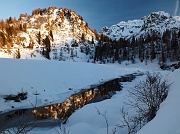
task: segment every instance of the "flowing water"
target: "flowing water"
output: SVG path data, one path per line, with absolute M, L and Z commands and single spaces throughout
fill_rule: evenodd
M 135 74 L 130 74 L 102 83 L 98 85 L 92 85 L 91 88 L 87 89 L 83 89 L 79 92 L 75 94 L 73 94 L 65 101 L 61 103 L 54 104 L 42 107 L 38 107 L 33 109 L 23 109 L 12 111 L 6 113 L 0 114 L 0 121 L 1 119 L 0 126 L 1 126 L 0 130 L 12 127 L 22 125 L 20 124 L 25 124 L 29 125 L 28 123 L 32 124 L 39 127 L 40 126 L 50 126 L 53 124 L 66 121 L 75 111 L 90 103 L 94 103 L 105 100 L 105 99 L 109 99 L 118 91 L 120 91 L 124 88 L 121 86 L 121 82 L 130 82 L 138 76 L 143 74 L 139 74 L 133 73 Z

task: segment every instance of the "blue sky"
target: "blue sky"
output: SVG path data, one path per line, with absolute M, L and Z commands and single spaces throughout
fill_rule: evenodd
M 85 21 L 88 22 L 89 26 L 93 29 L 97 29 L 99 31 L 102 27 L 106 26 L 110 26 L 114 24 L 116 24 L 121 21 L 125 21 L 135 19 L 139 19 L 146 15 L 150 14 L 151 12 L 158 11 L 165 11 L 173 15 L 175 14 L 180 15 L 179 3 L 179 0 L 87 0 L 89 1 L 83 0 L 0 0 L 0 19 L 5 19 L 11 17 L 9 16 L 15 17 L 18 19 L 20 14 L 23 13 L 27 13 L 31 15 L 33 9 L 40 8 L 45 8 L 51 6 L 55 6 L 59 8 L 62 7 L 71 9 L 75 11 L 84 18 Z

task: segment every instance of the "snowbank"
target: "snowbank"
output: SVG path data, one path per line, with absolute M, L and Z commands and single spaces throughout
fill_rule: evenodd
M 170 74 L 169 78 L 173 83 L 170 88 L 168 95 L 166 99 L 161 105 L 159 110 L 155 118 L 141 129 L 137 134 L 180 134 L 180 108 L 179 104 L 180 100 L 180 82 L 179 84 L 180 78 L 180 69 L 176 70 Z

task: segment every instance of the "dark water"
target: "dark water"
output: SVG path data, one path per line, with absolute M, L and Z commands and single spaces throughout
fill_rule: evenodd
M 92 85 L 91 88 L 87 89 L 83 89 L 78 93 L 74 94 L 65 101 L 61 103 L 54 104 L 43 107 L 39 107 L 32 109 L 22 109 L 0 114 L 0 121 L 1 119 L 0 126 L 0 130 L 12 127 L 22 125 L 20 124 L 25 124 L 29 125 L 33 124 L 34 127 L 39 126 L 37 127 L 50 126 L 62 122 L 66 121 L 75 111 L 90 103 L 94 103 L 105 100 L 105 99 L 109 99 L 118 91 L 120 91 L 124 88 L 121 86 L 121 82 L 130 82 L 134 79 L 137 78 L 135 77 L 142 74 L 134 74 L 136 73 L 127 75 L 102 83 L 98 85 Z

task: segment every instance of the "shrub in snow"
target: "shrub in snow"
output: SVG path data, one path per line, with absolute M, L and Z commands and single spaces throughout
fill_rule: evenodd
M 162 75 L 159 73 L 152 73 L 148 72 L 146 73 L 146 77 L 145 79 L 138 82 L 132 90 L 129 90 L 129 97 L 132 99 L 129 99 L 127 104 L 131 106 L 136 110 L 136 114 L 132 116 L 127 112 L 124 111 L 124 109 L 122 109 L 122 113 L 123 117 L 122 124 L 121 126 L 125 126 L 128 127 L 129 134 L 136 133 L 140 128 L 153 119 L 156 115 L 156 113 L 159 109 L 161 103 L 166 99 L 168 92 L 169 87 L 170 85 L 166 80 L 162 80 Z
M 16 94 L 18 95 L 8 95 L 5 97 L 3 98 L 7 101 L 15 100 L 13 101 L 17 102 L 20 102 L 22 100 L 26 100 L 27 98 L 27 94 L 29 93 L 25 92 L 21 91 L 23 92 Z

